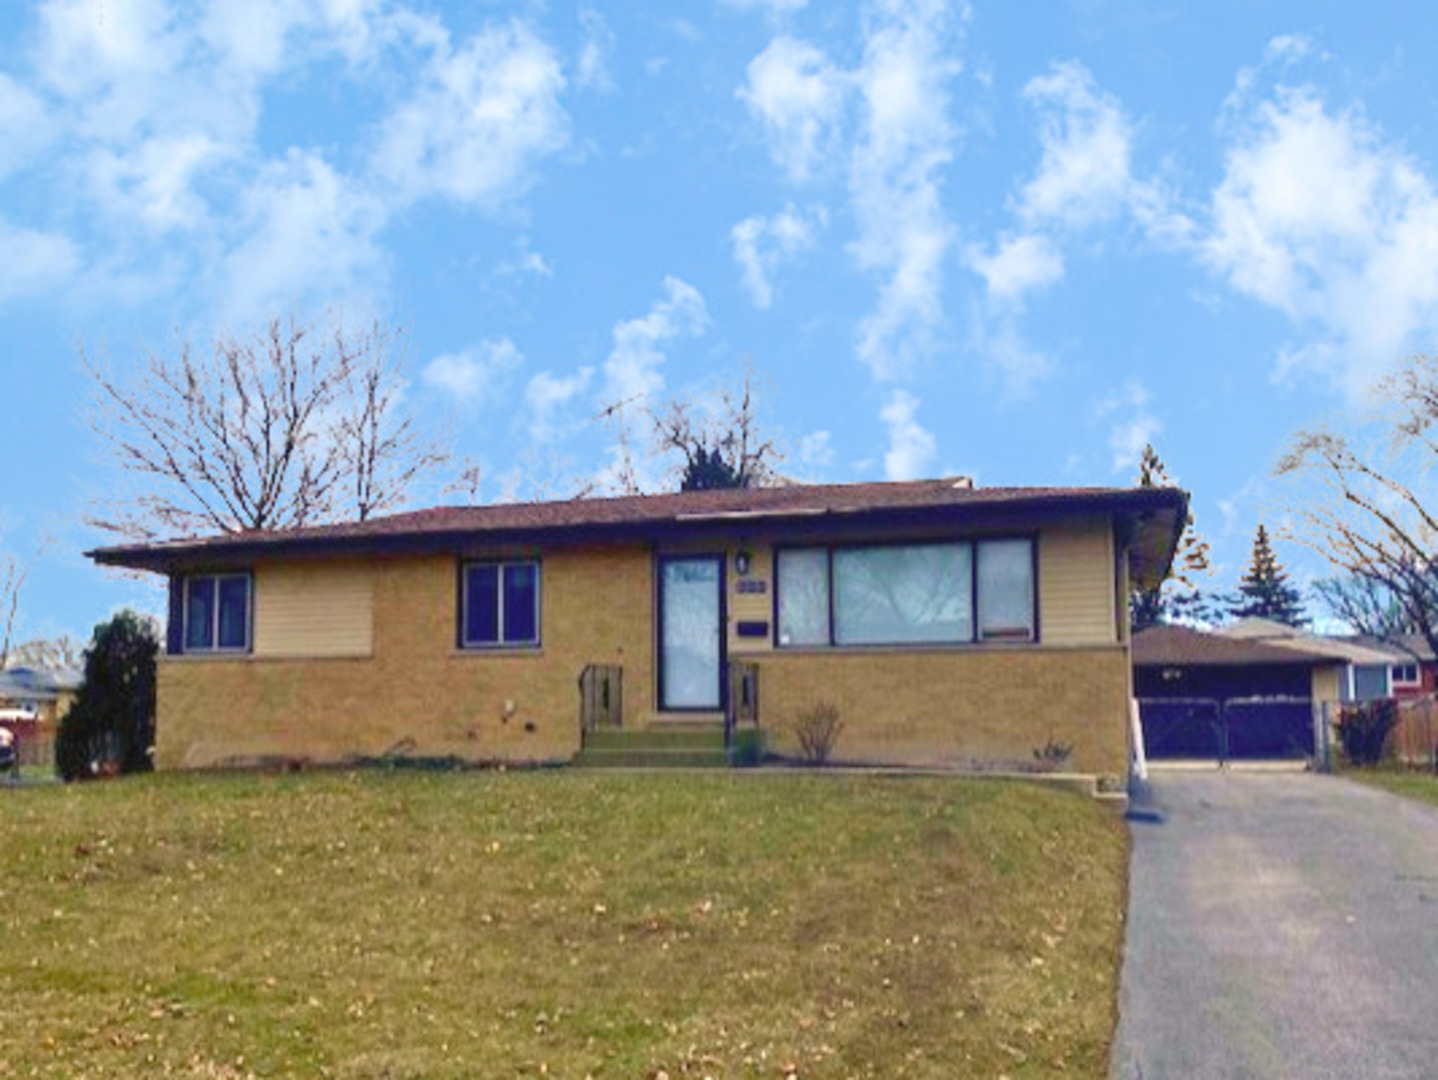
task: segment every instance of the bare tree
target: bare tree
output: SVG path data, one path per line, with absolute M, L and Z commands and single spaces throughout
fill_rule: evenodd
M 355 343 L 335 331 L 334 351 L 349 376 L 337 426 L 341 468 L 348 475 L 349 491 L 340 493 L 340 515 L 361 521 L 402 505 L 415 480 L 449 459 L 437 441 L 423 437 L 413 414 L 403 411 L 401 402 L 405 383 L 390 331 L 377 323 Z
M 83 355 L 95 387 L 91 426 L 110 447 L 120 467 L 138 477 L 141 490 L 134 497 L 103 502 L 89 518 L 93 525 L 140 541 L 213 531 L 271 530 L 365 517 L 400 504 L 415 479 L 445 457 L 436 445 L 425 443 L 400 401 L 404 383 L 393 347 L 393 335 L 377 323 L 354 334 L 339 326 L 276 319 L 249 336 L 217 335 L 203 352 L 182 340 L 173 355 L 151 353 L 133 380 L 123 380 Z
M 648 442 L 646 451 L 651 458 L 667 465 L 662 483 L 685 490 L 717 487 L 738 488 L 776 486 L 790 482 L 777 471 L 786 454 L 776 439 L 764 433 L 758 407 L 758 380 L 753 368 L 747 366 L 740 384 L 728 385 L 693 400 L 676 398 L 651 405 L 636 397 L 607 405 L 595 418 L 613 424 L 616 431 L 616 458 L 608 484 L 625 494 L 643 494 L 645 486 L 635 459 L 636 438 L 631 429 L 631 415 L 635 416 Z
M 1332 615 L 1341 620 L 1358 633 L 1381 639 L 1395 640 L 1410 634 L 1420 634 L 1421 630 L 1407 620 L 1397 599 L 1381 584 L 1352 574 L 1345 574 L 1331 578 L 1314 581 L 1312 591 Z
M 1344 435 L 1324 429 L 1301 431 L 1276 468 L 1277 473 L 1311 480 L 1315 488 L 1308 502 L 1298 508 L 1294 536 L 1315 549 L 1337 568 L 1364 583 L 1363 587 L 1391 597 L 1399 609 L 1398 621 L 1418 631 L 1438 652 L 1438 568 L 1434 561 L 1434 546 L 1438 541 L 1438 517 L 1427 482 L 1438 451 L 1438 357 L 1420 355 L 1377 388 L 1386 427 L 1386 447 L 1367 452 Z
M 17 618 L 24 586 L 35 564 L 39 560 L 48 544 L 47 538 L 41 542 L 30 559 L 24 560 L 10 552 L 0 552 L 0 615 L 3 619 L 3 632 L 0 636 L 0 672 L 9 665 L 15 623 Z

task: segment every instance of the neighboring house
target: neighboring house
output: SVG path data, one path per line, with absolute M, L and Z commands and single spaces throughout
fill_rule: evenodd
M 1402 701 L 1433 694 L 1438 687 L 1438 667 L 1431 647 L 1422 634 L 1405 634 L 1389 639 L 1358 635 L 1340 639 L 1390 656 L 1389 684 L 1392 696 Z
M 33 714 L 41 724 L 55 724 L 69 707 L 83 679 L 82 673 L 72 668 L 48 669 L 16 666 L 0 670 L 0 710 L 10 710 Z
M 1188 497 L 1177 489 L 978 488 L 950 480 L 786 487 L 428 510 L 359 523 L 106 548 L 89 553 L 98 563 L 164 573 L 171 583 L 167 654 L 158 665 L 158 766 L 210 766 L 279 756 L 330 762 L 391 751 L 489 761 L 568 761 L 580 748 L 585 672 L 616 671 L 603 716 L 626 729 L 722 722 L 736 669 L 750 676 L 746 699 L 781 748 L 798 714 L 824 700 L 838 705 L 844 725 L 835 759 L 993 768 L 1034 763 L 1034 751 L 1052 742 L 1073 747 L 1069 768 L 1100 774 L 1126 771 L 1131 673 L 1126 602 L 1131 584 L 1155 584 L 1168 572 Z
M 69 709 L 83 680 L 82 672 L 69 668 L 49 669 L 17 666 L 0 670 L 0 728 L 9 732 L 16 746 L 19 764 L 50 766 L 53 762 L 53 744 L 59 719 Z
M 1252 637 L 1204 632 L 1181 626 L 1160 625 L 1135 633 L 1132 647 L 1136 696 L 1139 700 L 1147 755 L 1151 758 L 1237 758 L 1312 757 L 1315 752 L 1315 716 L 1322 716 L 1322 703 L 1337 701 L 1347 661 L 1324 652 L 1303 649 L 1287 639 L 1282 646 Z
M 1361 643 L 1357 639 L 1318 635 L 1275 621 L 1259 618 L 1247 618 L 1217 630 L 1218 635 L 1328 656 L 1340 663 L 1333 675 L 1337 685 L 1331 689 L 1326 688 L 1322 698 L 1346 702 L 1371 700 L 1394 696 L 1393 667 L 1400 660 L 1389 647 L 1378 647 Z

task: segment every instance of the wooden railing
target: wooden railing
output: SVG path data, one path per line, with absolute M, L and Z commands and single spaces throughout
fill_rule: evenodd
M 581 730 L 588 733 L 602 727 L 622 727 L 623 709 L 622 685 L 623 681 L 623 668 L 617 665 L 592 664 L 586 666 L 579 677 Z
M 751 661 L 730 661 L 727 672 L 728 686 L 724 719 L 724 739 L 726 749 L 731 747 L 734 729 L 740 724 L 748 724 L 757 729 L 759 725 L 759 665 Z

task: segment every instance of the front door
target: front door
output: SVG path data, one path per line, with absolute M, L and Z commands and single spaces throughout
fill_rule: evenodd
M 722 708 L 723 634 L 723 593 L 724 561 L 722 556 L 661 557 L 659 592 L 659 700 L 661 710 L 718 710 Z

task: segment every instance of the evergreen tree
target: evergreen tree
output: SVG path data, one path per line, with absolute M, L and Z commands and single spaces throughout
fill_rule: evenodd
M 1240 582 L 1236 594 L 1228 601 L 1229 615 L 1235 619 L 1256 617 L 1268 619 L 1293 626 L 1305 625 L 1308 620 L 1304 612 L 1301 591 L 1288 580 L 1287 571 L 1280 565 L 1273 551 L 1266 527 L 1260 522 L 1255 536 L 1250 567 Z
M 152 767 L 150 755 L 154 738 L 158 637 L 150 621 L 128 609 L 96 627 L 92 642 L 85 654 L 84 679 L 76 699 L 61 721 L 56 744 L 57 767 L 65 780 L 85 779 L 98 775 L 147 771 Z
M 1208 545 L 1195 531 L 1193 514 L 1189 512 L 1179 540 L 1169 574 L 1163 581 L 1150 588 L 1132 590 L 1130 597 L 1131 628 L 1136 631 L 1159 623 L 1176 622 L 1192 623 L 1209 621 L 1213 613 L 1211 602 L 1197 583 L 1210 573 Z M 1137 483 L 1138 487 L 1177 487 L 1176 481 L 1167 474 L 1166 466 L 1149 443 L 1142 452 Z

